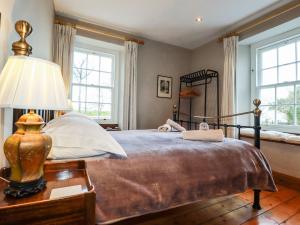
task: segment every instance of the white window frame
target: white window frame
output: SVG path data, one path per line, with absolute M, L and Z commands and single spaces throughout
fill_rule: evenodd
M 257 86 L 260 84 L 260 77 L 259 64 L 260 60 L 258 58 L 258 52 L 262 49 L 266 49 L 274 47 L 274 46 L 279 47 L 280 45 L 284 45 L 289 42 L 293 42 L 296 40 L 300 40 L 300 28 L 298 28 L 293 30 L 273 37 L 259 42 L 251 45 L 251 99 L 259 98 L 259 93 L 260 87 Z M 263 130 L 273 130 L 282 132 L 293 133 L 300 133 L 300 125 L 262 125 Z M 295 80 L 297 81 L 287 82 L 273 85 L 266 85 L 265 87 L 269 86 L 270 87 L 275 86 L 279 87 L 282 86 L 286 86 L 290 84 L 295 85 L 300 85 L 300 80 Z M 297 71 L 298 67 L 297 66 L 297 62 L 300 63 L 296 60 L 296 72 L 299 77 L 300 71 Z M 296 49 L 296 58 L 298 53 L 300 49 Z M 295 93 L 296 95 L 296 90 Z M 275 119 L 276 121 L 276 116 Z
M 108 48 L 100 46 L 99 46 L 98 42 L 86 43 L 88 42 L 85 41 L 89 39 L 82 39 L 80 38 L 75 40 L 74 49 L 75 52 L 76 50 L 90 53 L 95 54 L 101 56 L 113 56 L 114 60 L 113 61 L 113 66 L 111 74 L 112 74 L 112 93 L 111 114 L 111 119 L 93 119 L 97 122 L 103 124 L 118 124 L 119 122 L 119 102 L 120 70 L 120 51 L 113 49 Z M 73 84 L 72 79 L 71 81 L 71 87 Z M 73 68 L 73 63 L 72 65 L 72 70 Z M 87 87 L 91 85 L 86 85 Z M 71 88 L 71 93 L 72 91 L 72 86 Z M 72 97 L 72 92 L 71 95 Z

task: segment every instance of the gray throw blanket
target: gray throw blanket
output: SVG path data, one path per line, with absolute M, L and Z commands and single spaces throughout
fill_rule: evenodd
M 185 204 L 216 197 L 243 192 L 249 188 L 270 191 L 276 191 L 270 168 L 265 158 L 261 152 L 247 142 L 226 138 L 224 142 L 207 142 L 183 140 L 180 133 L 174 132 L 161 133 L 150 131 L 122 131 L 111 133 L 128 154 L 128 159 L 103 159 L 91 158 L 87 160 L 88 171 L 92 182 L 95 186 L 96 194 L 96 214 L 98 223 L 108 223 L 125 218 L 163 210 Z

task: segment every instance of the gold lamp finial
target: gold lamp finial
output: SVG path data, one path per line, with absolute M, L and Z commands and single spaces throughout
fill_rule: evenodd
M 16 22 L 15 27 L 16 32 L 19 34 L 20 38 L 20 40 L 13 43 L 12 45 L 12 49 L 14 53 L 14 55 L 20 55 L 29 56 L 31 53 L 32 55 L 32 46 L 31 46 L 27 43 L 26 38 L 31 34 L 33 29 L 32 28 L 30 24 L 26 21 L 22 20 Z

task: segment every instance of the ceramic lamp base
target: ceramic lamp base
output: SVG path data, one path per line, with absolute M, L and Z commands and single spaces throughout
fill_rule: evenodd
M 35 181 L 21 183 L 12 181 L 9 183 L 9 187 L 8 187 L 4 190 L 4 194 L 7 195 L 12 196 L 16 198 L 20 198 L 28 196 L 39 192 L 43 190 L 46 186 L 46 181 L 42 176 L 41 178 Z
M 46 135 L 41 132 L 41 128 L 45 124 L 42 118 L 31 110 L 30 112 L 21 116 L 17 122 L 15 123 L 18 128 L 15 133 L 7 138 L 4 144 L 4 152 L 9 163 L 10 167 L 10 179 L 9 187 L 5 190 L 4 194 L 18 198 L 24 197 L 38 192 L 45 188 L 46 182 L 43 178 L 43 173 L 44 163 L 51 148 L 52 144 L 51 137 Z

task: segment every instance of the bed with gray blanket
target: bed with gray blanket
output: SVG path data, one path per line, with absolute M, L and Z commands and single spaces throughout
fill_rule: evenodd
M 96 157 L 87 159 L 87 167 L 92 182 L 95 186 L 96 194 L 96 219 L 98 224 L 109 223 L 127 218 L 160 211 L 189 203 L 242 192 L 249 188 L 268 191 L 277 191 L 273 180 L 270 167 L 261 151 L 248 143 L 240 140 L 232 139 L 226 139 L 222 142 L 208 142 L 183 140 L 179 132 L 171 132 L 161 133 L 150 130 L 138 131 L 130 131 L 110 132 L 116 141 L 123 147 L 128 155 L 128 159 L 101 159 Z

